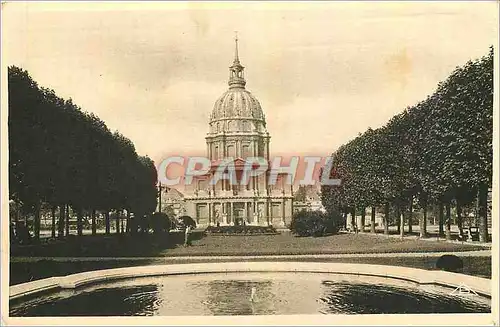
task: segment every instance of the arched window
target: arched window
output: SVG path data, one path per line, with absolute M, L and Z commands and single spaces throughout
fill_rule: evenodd
M 232 157 L 234 158 L 236 154 L 235 152 L 235 148 L 234 145 L 228 145 L 227 148 L 227 155 L 228 157 Z
M 246 157 L 250 156 L 250 146 L 247 144 L 243 145 L 242 146 L 242 157 L 244 158 L 248 158 Z

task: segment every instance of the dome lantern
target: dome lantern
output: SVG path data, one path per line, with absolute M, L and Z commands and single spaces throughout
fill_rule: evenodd
M 235 52 L 232 66 L 230 66 L 229 89 L 220 96 L 215 103 L 210 118 L 210 126 L 211 133 L 233 132 L 256 131 L 261 131 L 265 132 L 266 121 L 263 111 L 259 102 L 245 87 L 246 83 L 243 73 L 244 67 L 241 65 L 238 52 L 238 39 L 236 36 L 235 41 Z
M 232 66 L 229 67 L 230 76 L 229 77 L 229 81 L 228 83 L 230 88 L 244 88 L 246 84 L 246 82 L 244 76 L 244 66 L 242 66 L 239 60 L 238 49 L 238 38 L 236 34 L 235 41 L 235 57 Z

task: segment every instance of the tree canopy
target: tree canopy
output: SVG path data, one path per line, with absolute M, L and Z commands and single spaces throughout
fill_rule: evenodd
M 342 182 L 340 186 L 322 186 L 322 200 L 326 209 L 333 212 L 340 208 L 345 212 L 351 208 L 394 204 L 403 205 L 415 197 L 423 201 L 472 203 L 475 196 L 485 198 L 484 192 L 492 184 L 493 132 L 493 48 L 490 48 L 489 54 L 479 59 L 467 62 L 463 67 L 457 67 L 445 81 L 439 84 L 435 92 L 424 100 L 393 117 L 386 125 L 374 130 L 370 129 L 336 150 L 332 155 L 333 169 Z
M 21 204 L 26 209 L 34 208 L 42 202 L 57 206 L 68 204 L 78 210 L 87 209 L 108 211 L 125 209 L 138 215 L 142 215 L 153 212 L 156 206 L 156 187 L 157 175 L 153 160 L 138 155 L 132 142 L 120 133 L 110 131 L 102 120 L 93 114 L 85 112 L 70 99 L 66 100 L 57 96 L 54 91 L 39 86 L 24 69 L 13 66 L 8 68 L 9 112 L 8 126 L 9 130 L 9 192 L 10 198 Z

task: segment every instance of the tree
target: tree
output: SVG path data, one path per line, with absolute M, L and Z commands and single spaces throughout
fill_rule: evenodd
M 39 86 L 26 71 L 13 66 L 8 68 L 9 106 L 9 174 L 10 198 L 21 205 L 27 213 L 34 214 L 34 236 L 38 240 L 40 229 L 40 209 L 43 203 L 53 208 L 59 207 L 58 235 L 62 236 L 65 222 L 68 232 L 68 204 L 77 215 L 78 236 L 82 234 L 84 212 L 105 211 L 108 231 L 110 210 L 126 210 L 129 216 L 133 209 L 141 216 L 152 212 L 156 205 L 156 169 L 150 158 L 138 156 L 131 141 L 118 132 L 111 133 L 103 121 L 93 114 L 86 113 L 70 99 L 66 100 L 59 98 L 54 91 Z
M 332 155 L 333 175 L 342 180 L 341 186 L 322 186 L 322 202 L 328 211 L 338 210 L 345 213 L 363 210 L 368 206 L 376 207 L 381 205 L 385 206 L 385 232 L 388 232 L 390 206 L 394 208 L 399 231 L 404 234 L 405 217 L 411 220 L 414 203 L 424 211 L 420 221 L 421 237 L 426 237 L 427 206 L 434 203 L 441 208 L 446 207 L 448 219 L 451 205 L 456 206 L 458 226 L 462 237 L 462 208 L 476 201 L 478 208 L 481 240 L 486 241 L 488 236 L 487 225 L 487 193 L 492 181 L 493 63 L 493 48 L 488 55 L 458 68 L 443 82 L 439 84 L 436 91 L 424 100 L 395 116 L 384 126 L 375 130 L 370 129 L 337 149 Z M 444 219 L 440 219 L 441 227 Z

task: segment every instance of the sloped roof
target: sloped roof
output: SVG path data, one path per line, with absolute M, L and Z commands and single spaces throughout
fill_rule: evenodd
M 184 194 L 178 190 L 174 188 L 167 188 L 164 192 L 164 196 L 163 194 L 164 199 L 176 200 L 180 200 L 184 198 Z
M 317 201 L 321 201 L 321 197 L 319 188 L 317 186 L 313 185 L 301 185 L 297 191 L 295 192 L 294 199 L 296 201 L 304 202 Z

